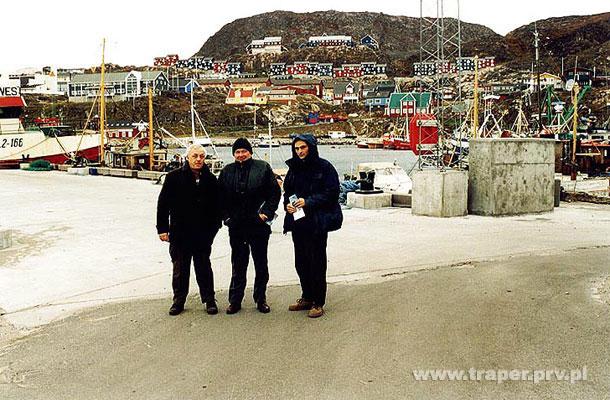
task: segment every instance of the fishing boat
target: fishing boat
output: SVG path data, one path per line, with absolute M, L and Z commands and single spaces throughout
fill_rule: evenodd
M 78 158 L 96 162 L 99 158 L 100 133 L 93 131 L 85 131 L 78 133 L 66 126 L 62 126 L 58 123 L 50 123 L 39 126 L 24 127 L 22 118 L 26 104 L 22 96 L 13 96 L 9 97 L 0 97 L 0 166 L 5 168 L 18 167 L 20 163 L 43 159 L 52 163 L 61 164 Z
M 367 143 L 367 147 L 370 149 L 382 149 L 383 147 L 383 140 L 380 138 L 377 138 L 373 139 L 368 139 L 366 143 Z
M 280 142 L 272 137 L 271 134 L 259 134 L 259 135 L 254 141 L 254 145 L 257 147 L 265 148 L 272 147 L 280 147 Z

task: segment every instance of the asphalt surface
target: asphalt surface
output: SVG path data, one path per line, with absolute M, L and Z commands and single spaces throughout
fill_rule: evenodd
M 330 284 L 326 316 L 316 320 L 308 319 L 303 312 L 287 312 L 287 305 L 301 294 L 297 286 L 271 287 L 268 296 L 273 312 L 263 316 L 247 301 L 239 314 L 207 316 L 195 296 L 190 297 L 185 313 L 177 317 L 168 317 L 169 298 L 141 300 L 101 305 L 40 328 L 25 337 L 6 337 L 0 345 L 0 399 L 405 399 L 610 399 L 610 246 L 591 246 L 543 254 L 529 254 L 413 272 L 405 271 L 346 284 Z M 411 371 L 421 369 L 529 369 L 583 369 L 587 369 L 587 380 L 572 383 L 564 381 L 534 382 L 452 381 L 416 381 Z

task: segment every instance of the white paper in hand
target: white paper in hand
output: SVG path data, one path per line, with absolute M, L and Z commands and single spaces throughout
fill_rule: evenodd
M 295 206 L 297 209 L 297 210 L 293 215 L 294 220 L 296 221 L 304 217 L 305 217 L 305 213 L 303 209 Z M 294 207 L 294 203 L 298 200 L 298 197 L 294 194 L 289 197 L 290 204 L 291 203 Z

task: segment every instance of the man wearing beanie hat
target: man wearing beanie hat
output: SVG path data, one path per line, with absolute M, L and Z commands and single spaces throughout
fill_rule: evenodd
M 219 182 L 221 189 L 223 222 L 228 227 L 231 247 L 232 276 L 229 291 L 229 306 L 226 310 L 227 314 L 235 314 L 240 310 L 247 281 L 246 275 L 251 250 L 256 274 L 255 278 L 253 296 L 258 310 L 262 313 L 271 312 L 266 297 L 266 289 L 269 277 L 267 253 L 269 237 L 271 233 L 270 223 L 274 218 L 281 196 L 281 191 L 269 164 L 261 160 L 252 160 L 252 146 L 246 138 L 238 138 L 233 144 L 232 149 L 235 162 L 226 165 L 220 173 Z

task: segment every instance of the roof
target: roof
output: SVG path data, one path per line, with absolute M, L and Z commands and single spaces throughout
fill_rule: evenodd
M 163 71 L 154 70 L 152 71 L 143 71 L 141 72 L 142 76 L 141 79 L 144 80 L 151 80 L 156 79 L 159 75 L 163 74 L 164 75 Z
M 199 85 L 214 85 L 212 84 L 226 85 L 229 80 L 227 79 L 200 79 L 202 80 L 198 80 Z
M 309 37 L 309 42 L 314 41 L 335 40 L 342 40 L 351 41 L 352 37 L 351 36 L 341 35 L 334 35 L 330 36 L 324 35 L 322 36 L 313 36 Z
M 230 79 L 230 84 L 237 83 L 266 83 L 269 79 L 270 78 L 262 77 L 255 77 L 253 78 L 236 78 Z
M 336 82 L 333 84 L 333 88 L 334 94 L 344 94 L 346 91 L 346 87 L 351 84 L 354 88 L 354 92 L 358 92 L 360 88 L 360 84 L 356 82 L 342 81 L 344 82 Z
M 274 95 L 295 95 L 297 91 L 293 90 L 275 89 L 274 89 L 269 92 L 269 95 L 273 96 Z
M 0 97 L 0 108 L 17 107 L 25 107 L 25 103 L 21 96 L 16 96 L 14 97 Z
M 399 108 L 401 107 L 400 103 L 406 101 L 415 101 L 418 108 L 427 107 L 430 102 L 431 93 L 427 92 L 412 92 L 408 93 L 392 93 L 390 96 L 389 108 Z
M 297 86 L 310 85 L 319 85 L 323 82 L 321 80 L 309 79 L 271 79 L 271 83 L 274 85 L 282 86 L 289 85 Z
M 293 88 L 297 88 L 300 90 L 316 90 L 316 86 L 314 85 L 295 85 L 287 84 L 283 85 L 279 84 L 278 85 L 274 85 L 273 89 L 280 89 Z
M 239 97 L 253 97 L 253 96 L 255 92 L 254 90 L 238 89 L 230 89 L 228 96 L 233 98 L 238 97 L 237 94 L 239 91 Z
M 195 86 L 199 86 L 197 80 L 189 78 L 178 78 L 177 81 L 177 86 L 181 87 L 186 86 L 188 86 L 192 81 Z M 172 82 L 174 82 L 174 79 L 172 79 Z
M 92 74 L 82 74 L 76 75 L 72 77 L 71 83 L 82 83 L 101 82 L 101 73 L 94 73 Z M 124 81 L 129 72 L 112 72 L 110 73 L 105 73 L 105 82 L 116 81 Z
M 133 73 L 137 73 L 141 74 L 141 80 L 151 80 L 156 79 L 159 74 L 164 74 L 163 71 L 155 70 L 151 71 L 139 71 L 119 72 L 115 72 L 105 73 L 105 82 L 117 82 L 124 81 L 129 74 Z M 95 73 L 93 74 L 79 74 L 72 77 L 71 83 L 87 83 L 100 82 L 101 78 L 101 73 Z
M 390 97 L 392 93 L 391 91 L 371 91 L 367 93 L 366 97 L 367 99 L 376 98 L 386 98 L 386 99 Z

